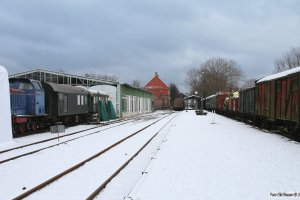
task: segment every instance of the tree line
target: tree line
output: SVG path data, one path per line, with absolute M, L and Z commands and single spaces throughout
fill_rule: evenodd
M 234 91 L 240 89 L 252 87 L 255 85 L 255 79 L 244 80 L 245 76 L 239 64 L 235 61 L 231 59 L 224 58 L 218 57 L 213 57 L 200 64 L 200 66 L 195 68 L 190 69 L 186 74 L 185 82 L 189 87 L 189 93 L 194 94 L 197 90 L 198 95 L 206 97 L 220 91 Z M 300 47 L 294 47 L 287 52 L 274 62 L 274 73 L 276 73 L 290 69 L 300 66 Z M 178 97 L 182 97 L 183 95 L 177 87 L 175 83 L 169 83 L 170 93 L 170 101 L 171 107 L 174 103 L 174 100 Z M 89 77 L 114 81 L 118 80 L 119 77 L 100 74 L 93 72 L 85 73 L 84 76 Z M 132 80 L 134 81 L 130 84 L 134 87 L 141 88 L 141 82 L 138 80 Z
M 185 83 L 189 86 L 191 95 L 197 91 L 200 95 L 205 97 L 216 93 L 220 91 L 234 91 L 240 89 L 252 87 L 255 85 L 255 79 L 244 80 L 244 74 L 241 68 L 237 62 L 231 59 L 222 58 L 218 57 L 213 57 L 202 63 L 201 63 L 199 67 L 190 69 L 186 75 Z M 274 62 L 274 73 L 276 73 L 300 66 L 300 47 L 292 48 L 280 58 Z
M 241 68 L 236 61 L 229 59 L 217 57 L 214 57 L 201 64 L 199 68 L 194 68 L 190 69 L 187 73 L 185 82 L 190 86 L 190 92 L 195 94 L 196 90 L 202 96 L 208 96 L 215 93 L 219 91 L 226 91 L 237 90 L 240 81 L 244 76 L 243 72 Z

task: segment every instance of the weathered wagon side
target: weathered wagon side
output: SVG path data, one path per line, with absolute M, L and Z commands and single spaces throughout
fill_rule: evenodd
M 242 90 L 239 91 L 239 114 L 241 117 L 242 118 L 246 118 L 244 119 L 253 121 L 254 120 L 255 112 L 255 87 L 251 87 L 253 88 L 249 88 Z
M 226 108 L 224 102 L 225 104 L 225 99 L 229 96 L 228 92 L 218 92 L 216 95 L 216 112 L 219 113 L 226 113 Z
M 205 98 L 205 104 L 204 102 L 205 108 L 205 109 L 209 111 L 216 110 L 216 94 L 215 94 L 213 95 L 212 95 L 208 97 Z
M 255 112 L 259 123 L 263 123 L 267 128 L 272 125 L 282 126 L 288 129 L 292 132 L 296 132 L 299 133 L 300 122 L 299 109 L 299 100 L 300 90 L 299 92 L 300 67 L 299 67 L 266 77 L 256 82 L 256 107 Z

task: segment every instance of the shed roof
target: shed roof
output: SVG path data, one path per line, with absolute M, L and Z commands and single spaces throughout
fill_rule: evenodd
M 34 69 L 36 70 L 32 70 L 15 74 L 10 75 L 9 78 L 21 78 L 19 77 L 38 80 L 42 82 L 49 82 L 62 84 L 77 85 L 92 86 L 101 84 L 117 86 L 120 82 L 115 81 L 100 79 L 95 78 L 76 75 L 69 74 L 62 72 L 58 72 L 42 69 Z
M 148 93 L 152 93 L 152 92 L 147 90 L 143 88 L 141 88 L 135 87 L 129 84 L 125 83 L 121 84 L 122 86 L 130 88 L 141 91 Z

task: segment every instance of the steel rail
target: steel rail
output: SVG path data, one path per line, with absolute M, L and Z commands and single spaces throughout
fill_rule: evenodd
M 31 155 L 44 150 L 58 146 L 62 144 L 65 144 L 72 141 L 85 137 L 101 132 L 119 126 L 129 123 L 130 122 L 126 122 L 126 123 L 119 124 L 112 127 L 107 128 L 97 131 L 81 136 L 76 137 L 65 141 L 63 142 L 58 143 L 42 148 L 32 151 L 22 154 L 16 156 L 3 160 L 0 161 L 0 165 L 1 164 L 20 158 L 26 156 Z M 92 129 L 90 128 L 82 131 L 81 132 L 87 131 Z M 99 128 L 98 126 L 97 128 Z
M 132 156 L 119 168 L 104 182 L 88 197 L 87 196 L 86 200 L 91 200 L 93 199 L 100 194 L 100 193 L 112 179 L 116 177 L 131 161 L 149 144 L 160 132 L 164 127 L 174 119 L 177 115 L 174 116 L 174 117 L 169 120 L 166 124 L 155 133 L 140 149 Z
M 139 116 L 128 118 L 116 120 L 109 123 L 101 124 L 98 126 L 83 130 L 63 135 L 60 136 L 47 139 L 32 143 L 16 147 L 8 149 L 7 149 L 0 151 L 0 155 L 1 154 L 11 151 L 19 149 L 30 146 L 36 145 L 42 143 L 48 142 L 49 141 L 58 139 L 69 136 L 83 132 L 89 130 L 95 129 L 100 127 L 109 125 L 114 124 L 120 122 L 134 120 L 139 120 L 144 118 L 142 117 L 147 117 L 147 115 L 145 116 Z M 131 122 L 126 122 L 129 123 Z M 101 125 L 103 126 L 100 126 Z
M 122 120 L 124 121 L 128 121 L 121 124 L 120 124 L 107 128 L 97 131 L 81 136 L 79 136 L 75 138 L 67 140 L 63 142 L 62 142 L 52 145 L 42 148 L 32 151 L 22 154 L 9 158 L 4 160 L 0 160 L 0 164 L 2 164 L 19 158 L 37 153 L 38 152 L 61 145 L 61 144 L 65 144 L 71 141 L 75 140 L 92 135 L 109 129 L 126 124 L 131 122 L 132 118 L 131 118 L 127 120 Z M 68 136 L 93 129 L 97 128 L 101 128 L 99 126 L 97 127 L 95 127 L 72 133 L 67 135 L 65 135 L 62 137 Z M 47 142 L 53 140 L 52 138 L 47 140 L 42 141 L 44 142 L 40 142 L 32 143 L 33 144 L 37 144 Z M 60 137 L 55 137 L 55 139 L 62 138 Z M 142 118 L 138 118 L 138 120 L 140 119 L 144 119 Z M 108 125 L 115 124 L 113 123 L 112 123 Z
M 23 199 L 28 196 L 34 193 L 57 180 L 84 165 L 88 162 L 98 157 L 114 147 L 125 141 L 130 138 L 142 131 L 146 129 L 163 119 L 170 115 L 169 113 L 168 115 L 161 118 L 152 123 L 137 131 L 127 136 L 115 143 L 104 149 L 92 156 L 88 158 L 73 166 L 66 170 L 47 180 L 42 183 L 23 193 L 12 199 L 15 200 L 19 200 Z

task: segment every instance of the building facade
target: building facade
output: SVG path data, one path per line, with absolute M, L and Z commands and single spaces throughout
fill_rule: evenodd
M 144 86 L 144 88 L 152 93 L 153 97 L 154 104 L 154 108 L 155 110 L 164 109 L 168 109 L 170 106 L 170 92 L 169 88 L 159 77 L 158 73 L 156 72 L 154 77 Z
M 133 87 L 127 84 L 122 84 L 121 87 L 121 100 L 122 98 L 121 107 L 121 117 L 129 117 L 141 114 L 148 113 L 152 111 L 152 95 L 150 92 L 140 88 Z

